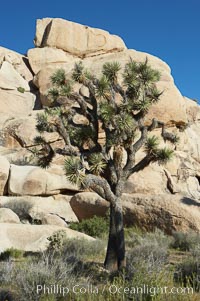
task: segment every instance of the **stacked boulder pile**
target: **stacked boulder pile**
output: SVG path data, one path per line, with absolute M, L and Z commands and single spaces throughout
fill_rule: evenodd
M 159 228 L 169 234 L 173 231 L 200 231 L 200 121 L 200 108 L 195 101 L 182 96 L 174 83 L 169 66 L 160 59 L 149 54 L 133 50 L 127 49 L 122 39 L 103 30 L 92 28 L 60 19 L 45 18 L 37 21 L 35 41 L 35 48 L 28 50 L 27 55 L 22 55 L 10 50 L 0 47 L 0 251 L 10 247 L 32 251 L 44 250 L 47 244 L 47 238 L 59 229 L 65 231 L 68 237 L 81 237 L 90 238 L 68 228 L 69 222 L 77 222 L 95 215 L 104 215 L 110 205 L 93 192 L 81 191 L 75 186 L 68 182 L 64 174 L 62 158 L 57 154 L 49 170 L 44 170 L 31 164 L 31 155 L 29 148 L 34 147 L 34 137 L 38 135 L 36 128 L 36 116 L 51 104 L 46 94 L 51 85 L 50 77 L 57 69 L 62 68 L 70 75 L 75 63 L 82 60 L 84 66 L 98 76 L 105 62 L 118 61 L 122 67 L 126 64 L 130 57 L 136 61 L 143 61 L 147 58 L 152 67 L 161 71 L 161 79 L 157 87 L 164 92 L 159 103 L 154 105 L 148 113 L 149 120 L 155 117 L 161 121 L 165 122 L 170 131 L 177 134 L 180 139 L 178 144 L 174 148 L 175 154 L 173 160 L 165 166 L 153 164 L 137 174 L 133 175 L 126 184 L 123 200 L 124 217 L 126 225 L 134 225 L 151 230 Z M 63 145 L 62 138 L 56 133 L 45 133 L 46 138 L 54 145 Z M 140 151 L 138 159 L 144 155 Z M 87 89 L 81 91 L 87 95 Z

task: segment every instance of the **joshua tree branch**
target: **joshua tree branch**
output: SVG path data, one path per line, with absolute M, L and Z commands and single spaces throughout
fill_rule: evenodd
M 85 179 L 84 182 L 85 187 L 91 189 L 97 193 L 101 195 L 100 196 L 104 198 L 108 201 L 114 206 L 115 204 L 115 196 L 110 187 L 107 181 L 99 176 L 91 175 L 93 174 L 88 174 Z

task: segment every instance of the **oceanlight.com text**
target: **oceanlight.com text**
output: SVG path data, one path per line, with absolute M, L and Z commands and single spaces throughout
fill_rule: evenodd
M 143 295 L 147 295 L 154 296 L 160 294 L 186 295 L 195 293 L 192 287 L 170 287 L 166 286 L 162 287 L 153 287 L 147 285 L 135 286 L 125 286 L 109 285 L 105 285 L 101 287 L 88 284 L 89 285 L 77 284 L 70 286 L 64 286 L 56 284 L 52 285 L 42 285 L 38 284 L 36 290 L 38 295 L 39 294 L 56 295 L 65 296 L 72 293 L 73 294 L 78 295 L 91 294 L 95 295 L 107 293 L 111 295 Z

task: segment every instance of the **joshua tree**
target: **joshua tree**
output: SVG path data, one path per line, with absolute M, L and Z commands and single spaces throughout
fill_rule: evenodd
M 148 61 L 137 63 L 130 59 L 121 73 L 122 79 L 119 84 L 118 75 L 121 68 L 118 62 L 105 63 L 102 68 L 102 76 L 98 78 L 85 69 L 81 62 L 76 64 L 71 75 L 67 76 L 63 69 L 59 69 L 51 76 L 52 86 L 48 93 L 49 98 L 52 102 L 52 107 L 46 109 L 44 113 L 37 116 L 37 128 L 39 133 L 57 131 L 63 139 L 66 146 L 62 149 L 54 149 L 50 143 L 41 136 L 36 137 L 37 148 L 35 152 L 38 158 L 38 162 L 41 167 L 48 167 L 56 153 L 62 154 L 66 158 L 64 167 L 67 178 L 72 182 L 84 189 L 91 189 L 110 203 L 110 224 L 108 244 L 105 265 L 110 271 L 115 271 L 125 267 L 125 249 L 122 206 L 123 200 L 122 195 L 125 183 L 132 174 L 142 170 L 152 162 L 166 163 L 172 156 L 173 150 L 166 148 L 159 148 L 158 137 L 148 134 L 156 128 L 160 128 L 160 134 L 164 140 L 169 140 L 174 144 L 178 138 L 173 134 L 166 132 L 165 124 L 155 119 L 149 122 L 145 120 L 146 115 L 152 104 L 158 102 L 162 92 L 157 91 L 156 84 L 160 78 L 159 72 L 151 68 Z M 142 147 L 145 152 L 144 158 L 136 163 L 136 154 Z M 79 83 L 79 92 L 75 92 L 73 86 L 74 82 Z M 99 132 L 104 135 L 103 139 L 99 139 Z M 82 122 L 77 121 L 80 114 Z

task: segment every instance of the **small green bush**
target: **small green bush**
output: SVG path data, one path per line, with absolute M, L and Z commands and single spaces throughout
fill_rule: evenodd
M 99 217 L 95 216 L 91 218 L 83 220 L 79 223 L 72 223 L 70 224 L 70 228 L 77 231 L 82 232 L 86 234 L 96 238 L 96 237 L 101 238 L 106 236 L 104 235 L 108 235 L 109 224 L 108 217 Z
M 25 92 L 25 89 L 23 87 L 19 87 L 17 88 L 18 92 L 23 93 Z
M 101 255 L 105 257 L 106 242 L 102 240 L 98 239 L 90 241 L 89 241 L 85 239 L 66 239 L 63 245 L 62 252 L 62 256 L 65 258 L 69 258 L 74 257 L 79 260 L 84 260 L 88 258 L 98 259 Z
M 61 251 L 62 247 L 63 247 L 64 241 L 65 236 L 66 236 L 64 231 L 60 230 L 62 231 L 59 231 L 55 233 L 46 239 L 50 240 L 48 241 L 50 242 L 48 247 L 48 251 L 53 251 L 57 252 Z
M 193 287 L 194 290 L 198 292 L 200 291 L 200 264 L 196 259 L 192 258 L 188 259 L 177 265 L 176 270 L 174 274 L 174 280 L 185 287 Z
M 0 260 L 8 260 L 12 258 L 14 259 L 18 259 L 23 257 L 24 253 L 24 251 L 13 248 L 10 248 L 6 250 L 0 254 Z
M 186 233 L 178 232 L 174 232 L 173 235 L 173 240 L 171 244 L 171 247 L 175 249 L 178 249 L 182 251 L 189 251 L 193 249 L 193 248 L 199 244 L 200 244 L 200 236 L 198 233 L 192 232 Z

